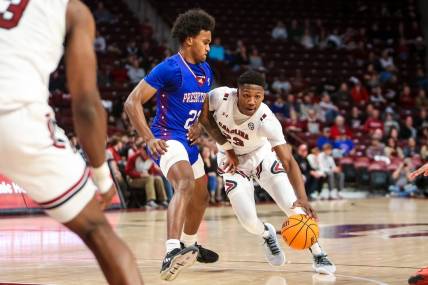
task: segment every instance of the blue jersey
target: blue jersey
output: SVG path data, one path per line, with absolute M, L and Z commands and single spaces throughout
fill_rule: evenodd
M 213 81 L 213 75 L 210 66 L 205 62 L 197 64 L 191 64 L 184 61 L 179 53 L 166 59 L 155 67 L 144 79 L 150 85 L 156 89 L 157 108 L 156 115 L 152 124 L 151 129 L 155 137 L 164 140 L 177 140 L 183 143 L 189 154 L 190 162 L 193 163 L 197 158 L 194 154 L 196 147 L 191 147 L 187 139 L 187 132 L 189 128 L 198 118 L 201 112 L 204 100 L 211 88 Z

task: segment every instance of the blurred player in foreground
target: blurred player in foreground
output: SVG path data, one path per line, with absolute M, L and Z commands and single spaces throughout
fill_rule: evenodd
M 102 211 L 110 202 L 116 191 L 105 158 L 106 124 L 106 115 L 102 106 L 96 83 L 96 59 L 93 47 L 95 32 L 95 24 L 89 9 L 78 0 L 57 0 L 35 1 L 21 0 L 23 1 L 3 1 L 0 7 L 0 131 L 2 138 L 0 142 L 0 173 L 4 174 L 22 186 L 35 201 L 52 217 L 78 235 L 94 254 L 109 284 L 143 284 L 134 258 L 129 249 L 113 230 Z M 48 104 L 48 90 L 49 76 L 56 68 L 63 54 L 63 43 L 66 38 L 65 58 L 69 90 L 72 97 L 72 109 L 76 133 L 89 159 L 90 168 L 78 153 L 74 152 L 64 132 L 56 126 L 54 113 Z M 101 194 L 101 203 L 95 197 L 97 187 Z

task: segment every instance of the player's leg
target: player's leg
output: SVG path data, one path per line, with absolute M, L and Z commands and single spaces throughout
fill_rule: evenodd
M 270 223 L 264 223 L 258 218 L 255 205 L 253 181 L 248 178 L 236 173 L 232 175 L 233 174 L 223 174 L 226 193 L 229 199 L 233 209 L 240 223 L 248 232 L 263 238 L 266 257 L 268 261 L 271 265 L 278 266 L 285 264 L 285 255 L 278 241 L 275 228 Z
M 125 244 L 116 234 L 100 209 L 98 201 L 93 197 L 79 214 L 69 222 L 63 224 L 79 236 L 94 254 L 109 284 L 144 284 L 138 271 L 135 259 L 128 247 Z
M 89 170 L 81 156 L 73 151 L 67 138 L 61 130 L 48 129 L 47 115 L 53 111 L 46 105 L 32 104 L 21 110 L 0 117 L 0 128 L 2 134 L 9 139 L 0 141 L 0 172 L 9 177 L 24 188 L 27 192 L 48 214 L 61 223 L 66 225 L 79 235 L 93 252 L 110 284 L 143 284 L 134 258 L 129 250 L 111 228 L 93 197 L 96 189 L 89 177 Z M 21 128 L 9 128 L 19 123 Z
M 175 192 L 169 204 L 167 212 L 167 230 L 166 255 L 163 261 L 161 271 L 161 278 L 164 280 L 171 280 L 175 279 L 181 270 L 191 265 L 196 261 L 198 250 L 196 246 L 189 246 L 182 249 L 180 242 L 180 236 L 182 232 L 188 206 L 194 191 L 195 183 L 193 171 L 187 152 L 182 143 L 176 140 L 167 140 L 167 144 L 170 151 L 161 156 L 160 163 L 160 167 L 162 171 L 167 177 L 174 188 Z
M 197 232 L 201 223 L 209 201 L 209 193 L 207 187 L 207 177 L 205 174 L 203 162 L 201 156 L 198 154 L 196 162 L 192 165 L 195 181 L 195 188 L 187 209 L 183 232 L 181 236 L 181 240 L 184 246 L 197 245 L 199 252 L 197 257 L 197 261 L 203 263 L 212 263 L 217 261 L 219 257 L 218 254 L 213 251 L 203 247 L 197 243 Z
M 295 193 L 286 173 L 279 162 L 276 158 L 276 156 L 273 152 L 268 154 L 259 167 L 259 170 L 256 179 L 262 188 L 266 190 L 283 212 L 288 216 L 300 214 L 305 214 L 304 210 L 299 207 L 293 208 L 292 206 L 297 199 Z M 317 272 L 324 273 L 334 273 L 336 269 L 333 263 L 328 260 L 327 256 L 317 241 L 310 249 L 311 252 L 314 258 L 314 268 Z

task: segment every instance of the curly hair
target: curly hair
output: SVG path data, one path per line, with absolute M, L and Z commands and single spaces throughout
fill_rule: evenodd
M 251 84 L 260 86 L 264 88 L 265 86 L 265 79 L 263 75 L 259 72 L 250 69 L 250 70 L 247 71 L 240 75 L 237 81 L 238 85 Z
M 191 9 L 179 15 L 175 21 L 172 30 L 172 37 L 176 39 L 181 43 L 183 43 L 187 37 L 193 37 L 199 34 L 201 30 L 204 30 L 213 32 L 215 25 L 215 19 L 205 11 L 201 9 Z

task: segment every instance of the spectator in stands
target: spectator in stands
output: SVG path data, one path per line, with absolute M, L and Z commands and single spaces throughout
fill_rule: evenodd
M 125 84 L 129 79 L 127 74 L 127 70 L 124 66 L 123 68 L 121 61 L 117 60 L 114 62 L 113 70 L 112 68 L 111 75 L 112 77 L 114 82 L 118 84 Z
M 350 127 L 353 129 L 362 127 L 364 123 L 364 118 L 361 111 L 360 110 L 357 106 L 353 106 L 350 113 L 347 113 L 348 117 L 347 115 L 346 121 L 349 122 Z
M 418 131 L 419 132 L 421 131 L 423 126 L 427 126 L 428 124 L 428 112 L 426 108 L 419 108 L 418 114 L 415 116 L 414 121 L 414 126 Z
M 385 148 L 385 154 L 391 161 L 395 158 L 398 158 L 403 159 L 404 157 L 403 151 L 400 146 L 399 147 L 396 140 L 392 138 L 388 138 L 387 140 L 387 144 Z
M 364 125 L 364 131 L 370 134 L 371 134 L 377 129 L 384 130 L 384 128 L 383 121 L 379 118 L 380 114 L 379 110 L 377 109 L 373 109 L 373 110 L 370 117 L 368 117 Z
M 332 103 L 329 94 L 325 91 L 322 95 L 321 101 L 319 104 L 320 109 L 323 115 L 322 115 L 326 124 L 329 124 L 333 122 L 339 111 L 338 107 Z
M 140 51 L 139 50 L 135 41 L 132 41 L 128 42 L 126 49 L 128 55 L 132 55 L 134 56 L 138 55 Z
M 346 135 L 346 133 L 340 133 L 335 139 L 333 145 L 333 156 L 336 158 L 347 156 L 353 153 L 355 146 L 350 136 Z
M 331 139 L 331 132 L 329 127 L 324 127 L 321 137 L 320 135 L 317 140 L 316 145 L 318 148 L 319 149 L 323 149 L 324 145 L 327 144 L 333 145 L 334 142 Z
M 335 140 L 339 138 L 340 137 L 345 136 L 345 138 L 349 138 L 348 139 L 352 137 L 352 133 L 348 126 L 347 126 L 345 122 L 345 118 L 341 115 L 339 115 L 335 118 L 335 122 L 334 124 L 331 128 L 331 139 Z
M 302 73 L 300 69 L 296 69 L 296 73 L 294 77 L 291 80 L 292 89 L 296 91 L 294 92 L 299 92 L 303 90 L 304 90 L 307 85 L 307 83 L 305 79 L 303 77 Z
M 408 179 L 408 175 L 414 170 L 411 159 L 405 159 L 403 163 L 401 163 L 397 169 L 392 173 L 393 184 L 389 186 L 389 189 L 391 196 L 403 197 L 407 197 L 414 196 L 418 190 L 416 186 Z
M 257 48 L 253 48 L 251 53 L 249 57 L 249 64 L 251 68 L 257 70 L 263 68 L 264 68 L 263 60 L 261 56 L 260 57 L 259 52 Z
M 380 83 L 379 73 L 377 71 L 374 66 L 374 64 L 368 64 L 366 71 L 363 77 L 365 82 L 367 86 L 372 87 L 378 86 Z
M 352 100 L 349 90 L 348 84 L 346 82 L 342 82 L 340 86 L 338 91 L 332 94 L 331 99 L 334 104 L 342 108 L 348 108 L 351 106 Z
M 141 142 L 137 145 L 138 151 L 129 158 L 126 164 L 126 171 L 128 183 L 130 187 L 144 189 L 146 194 L 146 202 L 145 207 L 148 209 L 156 209 L 160 207 L 156 202 L 157 200 L 164 209 L 168 207 L 167 198 L 162 178 L 159 176 L 152 175 L 151 172 L 155 166 L 154 162 L 150 159 L 146 152 L 144 143 Z
M 341 197 L 340 192 L 344 187 L 344 175 L 340 168 L 336 164 L 334 159 L 332 155 L 332 145 L 326 143 L 323 147 L 323 151 L 319 155 L 319 160 L 320 170 L 326 175 L 328 184 L 329 192 L 324 195 L 321 192 L 321 196 L 324 198 L 338 199 Z
M 407 140 L 407 144 L 404 146 L 403 151 L 404 156 L 409 158 L 419 156 L 420 152 L 420 149 L 416 142 L 415 138 L 411 137 L 408 139 Z
M 388 109 L 385 113 L 384 124 L 384 128 L 383 130 L 385 134 L 389 134 L 392 127 L 393 128 L 400 129 L 400 126 L 397 120 L 395 120 L 394 115 L 394 113 L 392 109 Z
M 314 39 L 313 38 L 311 34 L 309 29 L 307 28 L 305 28 L 303 36 L 301 38 L 300 42 L 304 48 L 305 47 L 307 49 L 312 49 L 315 45 Z
M 215 154 L 211 152 L 210 148 L 207 146 L 203 146 L 201 151 L 201 155 L 203 160 L 205 171 L 207 175 L 208 179 L 208 190 L 210 194 L 210 203 L 214 204 L 216 201 L 217 179 L 217 165 L 216 158 Z
M 279 77 L 275 77 L 273 82 L 272 85 L 272 89 L 279 94 L 283 93 L 281 92 L 289 93 L 291 90 L 291 86 L 290 82 L 286 80 L 284 71 L 279 74 Z
M 97 53 L 101 53 L 104 54 L 107 50 L 107 46 L 106 39 L 100 34 L 98 30 L 96 32 L 96 37 L 94 43 L 94 48 Z
M 290 27 L 288 33 L 290 40 L 292 40 L 294 42 L 300 42 L 301 38 L 303 34 L 303 30 L 299 25 L 298 21 L 296 19 L 292 19 Z
M 288 36 L 287 28 L 286 27 L 282 21 L 278 21 L 275 27 L 273 28 L 272 33 L 272 38 L 275 40 L 287 40 Z
M 309 111 L 312 109 L 315 110 L 316 116 L 318 120 L 321 120 L 321 116 L 318 116 L 318 111 L 317 106 L 316 106 L 313 104 L 314 92 L 310 91 L 309 92 L 305 92 L 303 95 L 303 97 L 300 103 L 300 111 L 301 119 L 303 120 L 307 119 L 309 115 Z
M 146 18 L 143 21 L 142 25 L 141 23 L 141 31 L 143 38 L 145 41 L 149 41 L 152 39 L 153 33 L 153 28 L 148 18 Z
M 285 103 L 284 99 L 280 96 L 276 98 L 271 107 L 272 112 L 277 116 L 279 120 L 281 120 L 285 119 L 284 110 Z
M 409 47 L 405 38 L 404 37 L 400 37 L 399 42 L 398 40 L 397 51 L 396 49 L 399 58 L 403 61 L 405 61 L 408 59 L 409 55 Z
M 107 23 L 108 24 L 114 23 L 116 20 L 113 16 L 105 7 L 103 2 L 102 1 L 98 1 L 96 10 L 93 12 L 97 24 Z
M 341 36 L 340 37 L 338 28 L 335 28 L 327 37 L 327 45 L 334 48 L 341 48 L 343 44 L 343 42 Z
M 417 97 L 416 95 L 415 101 L 416 105 L 420 108 L 428 108 L 428 99 L 426 95 L 426 91 L 423 89 L 419 89 L 418 92 Z
M 356 105 L 362 105 L 368 102 L 369 97 L 366 89 L 361 83 L 358 79 L 356 82 L 356 83 L 352 89 L 351 94 L 351 96 L 353 100 Z
M 425 73 L 423 69 L 424 68 L 419 67 L 417 70 L 416 74 L 416 78 L 415 79 L 417 87 L 421 88 L 419 89 L 422 90 L 428 90 L 428 78 Z
M 140 63 L 138 59 L 135 57 L 133 57 L 130 65 L 127 65 L 127 74 L 129 78 L 131 83 L 134 85 L 138 84 L 145 76 L 146 74 L 145 70 L 141 67 L 140 68 Z
M 318 119 L 316 112 L 314 109 L 310 109 L 309 108 L 308 113 L 306 120 L 306 127 L 305 129 L 311 134 L 320 134 L 322 126 L 322 122 Z
M 111 54 L 119 57 L 122 56 L 122 50 L 121 50 L 116 42 L 113 42 L 107 46 L 107 52 Z
M 313 169 L 308 159 L 308 147 L 305 143 L 298 146 L 296 156 L 295 154 L 295 159 L 298 164 L 303 175 L 303 178 L 305 183 L 305 187 L 308 198 L 310 198 L 313 193 L 320 193 L 323 182 L 325 175 L 321 171 Z
M 389 133 L 387 135 L 387 139 L 392 138 L 397 141 L 399 141 L 399 129 L 395 127 L 391 127 Z
M 403 86 L 403 89 L 398 99 L 399 106 L 404 109 L 410 109 L 414 108 L 414 99 L 411 93 L 411 89 L 409 85 L 406 82 Z
M 400 128 L 400 139 L 403 139 L 408 140 L 406 139 L 412 138 L 416 139 L 417 137 L 417 131 L 415 127 L 413 125 L 413 117 L 410 115 L 409 115 L 405 117 L 404 123 Z
M 380 138 L 376 136 L 372 136 L 371 143 L 367 149 L 366 150 L 366 156 L 373 160 L 378 161 L 383 161 L 389 164 L 390 162 L 389 158 L 386 156 L 385 149 L 385 145 L 382 143 Z
M 287 118 L 291 118 L 291 112 L 295 111 L 298 115 L 300 112 L 300 103 L 296 101 L 296 99 L 295 95 L 291 94 L 288 94 L 287 96 L 287 100 L 284 105 L 284 116 Z
M 225 49 L 223 45 L 221 43 L 221 39 L 218 37 L 217 36 L 214 40 L 213 44 L 210 46 L 210 50 L 208 56 L 211 60 L 223 62 L 225 59 Z
M 285 127 L 287 131 L 292 132 L 300 132 L 304 131 L 305 125 L 303 122 L 299 121 L 298 113 L 293 109 L 289 111 L 290 118 L 286 119 L 285 122 Z
M 422 145 L 420 153 L 420 156 L 422 160 L 427 161 L 428 159 L 428 140 L 425 140 L 425 143 Z
M 387 102 L 383 95 L 382 94 L 382 88 L 379 86 L 373 86 L 371 94 L 369 98 L 370 102 L 377 108 L 381 109 Z
M 120 155 L 123 145 L 121 139 L 117 136 L 113 136 L 110 140 L 108 144 L 110 146 L 107 148 L 107 152 L 111 155 L 109 155 L 119 166 L 124 165 L 124 162 L 122 156 Z
M 326 178 L 326 176 L 321 170 L 319 162 L 320 149 L 317 147 L 315 147 L 311 149 L 311 153 L 307 156 L 307 159 L 311 168 L 315 171 L 316 177 L 318 177 L 318 182 L 316 186 L 315 191 L 311 193 L 311 197 L 315 199 L 318 199 L 322 190 L 322 188 Z

